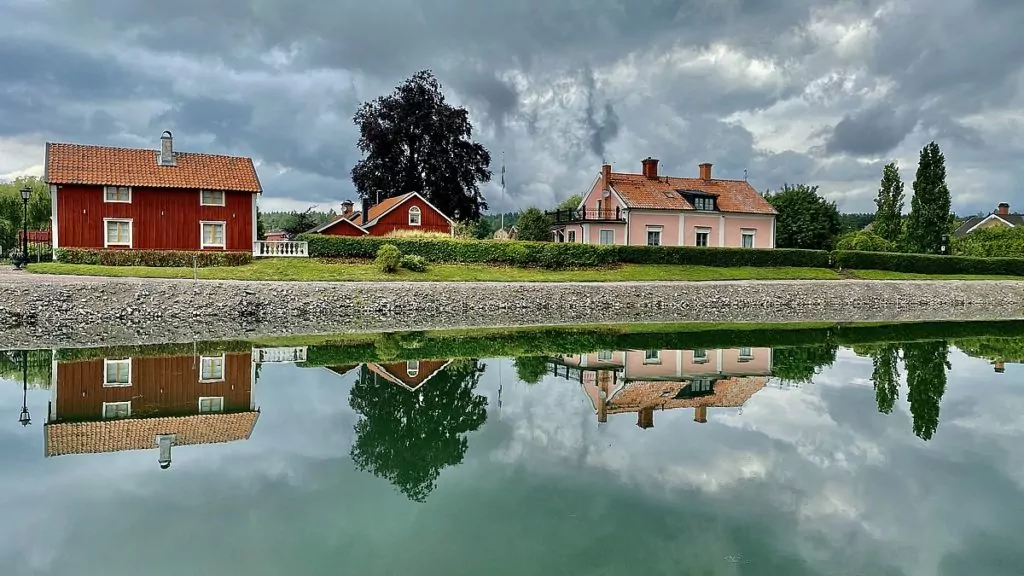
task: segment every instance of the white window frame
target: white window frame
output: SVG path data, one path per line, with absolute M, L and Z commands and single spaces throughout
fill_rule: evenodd
M 696 364 L 704 364 L 708 362 L 708 357 L 706 349 L 696 349 L 692 351 L 693 362 Z M 698 355 L 698 351 L 702 353 L 701 355 Z
M 224 396 L 218 396 L 216 397 L 200 397 L 198 401 L 197 407 L 199 414 L 209 414 L 224 413 Z M 204 401 L 212 402 L 213 401 L 220 401 L 219 409 L 215 410 L 212 409 L 208 410 L 203 410 L 203 405 Z
M 743 239 L 747 236 L 751 236 L 751 249 L 756 248 L 756 229 L 741 228 L 741 247 L 746 248 L 746 246 L 743 246 Z
M 647 226 L 646 229 L 647 234 L 646 245 L 651 246 L 662 246 L 663 226 Z M 650 244 L 650 234 L 653 232 L 657 232 L 657 244 Z
M 575 243 L 576 241 L 576 231 L 574 230 L 571 230 L 567 231 L 567 241 L 571 243 Z
M 738 351 L 738 358 L 740 362 L 748 362 L 753 359 L 753 355 L 752 348 L 748 347 L 741 347 Z
M 408 211 L 408 226 L 422 226 L 422 212 L 418 206 L 411 206 Z
M 419 373 L 419 360 L 410 360 L 406 362 L 406 372 L 409 377 L 417 377 Z
M 225 355 L 222 354 L 218 356 L 201 356 L 199 364 L 199 383 L 205 383 L 221 382 L 225 381 L 226 363 Z M 218 361 L 220 364 L 220 377 L 208 377 L 204 378 L 204 368 L 207 362 L 211 362 L 210 366 L 215 366 L 212 363 Z
M 104 203 L 127 203 L 131 205 L 133 193 L 132 187 L 128 186 L 103 186 Z M 108 193 L 113 189 L 115 197 L 119 189 L 126 189 L 128 193 L 128 200 L 109 199 Z
M 131 401 L 123 401 L 121 402 L 103 402 L 101 415 L 104 420 L 108 420 L 124 419 L 119 417 L 107 417 L 107 410 L 108 406 L 116 406 L 127 405 L 127 414 L 124 418 L 131 418 Z
M 205 206 L 222 207 L 226 206 L 226 192 L 221 190 L 200 190 L 200 205 Z M 204 201 L 204 194 L 220 194 L 221 203 L 208 203 Z
M 201 249 L 214 248 L 226 249 L 227 236 L 226 229 L 226 221 L 200 221 L 200 245 Z M 205 241 L 204 227 L 207 225 L 221 225 L 223 228 L 224 244 L 207 244 Z
M 609 350 L 598 350 L 597 357 L 598 361 L 609 362 L 613 360 L 613 351 Z
M 644 364 L 661 364 L 661 350 L 644 350 Z M 653 355 L 649 354 L 653 352 Z
M 711 228 L 703 227 L 695 228 L 694 246 L 702 247 L 710 247 L 710 240 Z M 707 243 L 703 246 L 698 243 L 698 239 L 701 234 L 705 234 L 707 237 Z
M 132 358 L 120 359 L 108 359 L 104 358 L 103 387 L 128 387 L 132 386 Z M 120 365 L 122 364 L 127 364 L 127 368 L 128 374 L 127 383 L 121 383 L 116 381 L 112 382 L 108 381 L 107 377 L 108 373 L 108 366 L 113 365 Z
M 132 248 L 133 244 L 134 230 L 133 219 L 129 218 L 103 218 L 104 247 L 125 247 Z M 128 223 L 128 243 L 113 243 L 109 242 L 109 234 L 108 225 L 111 223 Z
M 599 229 L 599 245 L 615 245 L 615 233 L 614 229 Z M 604 233 L 607 232 L 611 237 L 611 242 L 607 243 L 604 242 Z

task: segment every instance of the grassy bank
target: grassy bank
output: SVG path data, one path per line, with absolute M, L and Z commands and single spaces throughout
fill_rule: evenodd
M 394 274 L 383 274 L 372 263 L 361 261 L 338 262 L 325 260 L 294 258 L 258 259 L 243 266 L 198 268 L 199 279 L 222 280 L 288 281 L 430 281 L 453 282 L 476 281 L 511 282 L 571 282 L 779 280 L 840 280 L 846 278 L 894 280 L 963 279 L 1015 279 L 1008 276 L 960 276 L 909 274 L 879 271 L 848 271 L 841 273 L 825 268 L 771 267 L 719 267 L 652 264 L 628 264 L 607 268 L 594 268 L 578 270 L 554 270 L 497 266 L 484 264 L 433 264 L 426 272 L 418 273 L 402 270 Z M 113 277 L 165 278 L 192 279 L 194 272 L 190 267 L 160 267 L 112 266 L 54 263 L 39 263 L 28 266 L 32 273 Z

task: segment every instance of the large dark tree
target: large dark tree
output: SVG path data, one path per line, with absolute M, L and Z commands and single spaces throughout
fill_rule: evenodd
M 541 381 L 544 376 L 548 373 L 548 361 L 546 356 L 521 356 L 515 358 L 514 362 L 517 378 L 527 384 L 535 384 Z
M 487 399 L 474 392 L 485 366 L 476 360 L 455 360 L 414 392 L 379 378 L 364 365 L 350 395 L 350 406 L 362 415 L 355 427 L 357 437 L 349 454 L 357 467 L 390 481 L 411 500 L 422 502 L 434 488 L 443 467 L 461 464 L 468 445 L 466 434 L 478 429 L 486 420 Z
M 924 342 L 911 342 L 903 345 L 905 369 L 907 373 L 908 399 L 913 420 L 914 434 L 924 440 L 930 440 L 937 429 L 939 421 L 940 403 L 945 391 L 947 382 L 946 370 L 950 367 L 948 361 L 948 344 L 944 341 L 928 341 Z
M 946 172 L 943 155 L 937 143 L 931 142 L 920 151 L 919 164 L 913 186 L 914 193 L 911 202 L 911 209 L 907 224 L 907 244 L 909 249 L 923 253 L 938 253 L 942 244 L 942 236 L 949 233 L 950 224 L 952 220 L 950 192 L 946 184 Z
M 891 243 L 896 244 L 901 240 L 903 230 L 902 217 L 902 212 L 904 205 L 904 187 L 896 163 L 889 163 L 884 168 L 879 190 L 875 201 L 877 209 L 872 231 L 877 235 Z
M 765 194 L 765 198 L 779 211 L 776 220 L 776 246 L 780 248 L 821 249 L 829 250 L 833 249 L 841 229 L 840 216 L 835 203 L 828 201 L 819 195 L 817 186 L 795 185 L 797 186 L 784 185 L 778 192 Z
M 381 199 L 417 191 L 443 212 L 457 221 L 476 221 L 487 205 L 479 189 L 479 183 L 491 181 L 490 155 L 483 145 L 471 140 L 472 128 L 467 109 L 454 107 L 446 102 L 439 83 L 430 71 L 425 70 L 417 73 L 396 88 L 393 93 L 363 104 L 353 118 L 360 130 L 358 145 L 363 157 L 352 170 L 353 182 L 361 197 L 376 202 L 378 191 Z

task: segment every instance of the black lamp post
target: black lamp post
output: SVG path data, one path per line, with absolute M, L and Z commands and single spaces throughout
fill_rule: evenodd
M 21 359 L 23 375 L 23 401 L 20 414 L 19 421 L 24 427 L 31 423 L 30 413 L 27 407 L 27 384 L 28 378 L 27 371 L 28 367 L 27 356 L 27 351 L 22 350 L 21 353 Z
M 23 186 L 20 191 L 23 204 L 23 228 L 21 248 L 21 255 L 16 259 L 12 257 L 12 263 L 17 268 L 22 268 L 29 262 L 28 253 L 28 239 L 27 235 L 28 213 L 28 205 L 31 194 L 31 189 L 27 186 Z

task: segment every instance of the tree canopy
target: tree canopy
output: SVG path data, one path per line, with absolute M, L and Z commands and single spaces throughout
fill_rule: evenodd
M 903 233 L 902 211 L 904 206 L 904 185 L 900 177 L 897 165 L 889 162 L 883 169 L 883 174 L 877 196 L 875 201 L 877 209 L 872 232 L 888 242 L 895 244 L 901 241 Z
M 552 239 L 551 224 L 551 218 L 546 215 L 537 208 L 533 207 L 524 211 L 518 218 L 516 224 L 519 240 L 548 241 Z
M 943 243 L 942 236 L 949 233 L 950 225 L 953 217 L 951 213 L 951 195 L 946 183 L 946 172 L 943 155 L 937 143 L 931 142 L 921 150 L 917 172 L 913 185 L 914 192 L 907 224 L 907 245 L 910 250 L 925 253 L 938 253 Z
M 417 191 L 441 211 L 457 221 L 476 221 L 487 205 L 478 185 L 491 180 L 491 156 L 482 144 L 472 141 L 472 127 L 467 109 L 447 104 L 437 80 L 429 70 L 423 70 L 410 77 L 390 94 L 362 104 L 353 119 L 361 131 L 357 146 L 364 155 L 352 170 L 352 180 L 361 197 L 376 200 L 378 190 L 382 199 Z
M 7 183 L 0 183 L 0 247 L 5 252 L 17 245 L 18 231 L 23 228 L 24 208 L 20 193 L 21 187 L 28 186 L 32 191 L 28 207 L 28 229 L 33 230 L 50 229 L 51 205 L 51 199 L 48 187 L 39 177 L 23 177 Z
M 818 194 L 818 186 L 797 185 L 793 186 L 786 184 L 776 193 L 766 192 L 765 199 L 775 207 L 778 212 L 776 220 L 776 248 L 789 248 L 830 250 L 834 247 L 841 228 L 839 213 L 835 203 L 826 200 Z

